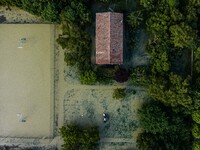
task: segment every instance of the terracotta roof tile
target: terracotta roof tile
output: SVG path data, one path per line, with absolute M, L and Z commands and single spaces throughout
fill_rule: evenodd
M 96 16 L 96 64 L 122 64 L 123 62 L 123 14 L 119 13 L 108 12 L 104 13 L 97 13 Z

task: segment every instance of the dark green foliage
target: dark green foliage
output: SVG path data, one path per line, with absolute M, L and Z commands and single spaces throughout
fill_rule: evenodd
M 80 132 L 78 127 L 74 125 L 68 125 L 65 127 L 66 126 L 61 127 L 59 131 L 61 135 L 64 140 L 65 144 L 64 143 L 63 148 L 67 150 L 68 149 L 78 149 L 79 145 L 79 140 L 78 142 Z
M 136 143 L 137 143 L 137 148 L 141 150 L 155 150 L 155 148 L 159 150 L 187 150 L 192 149 L 191 143 L 191 139 L 190 135 L 185 135 L 184 137 L 184 132 L 181 134 L 177 133 L 179 132 L 173 133 L 173 131 L 170 135 L 170 133 L 167 133 L 163 135 L 158 133 L 159 134 L 155 134 L 144 132 L 138 135 Z M 189 133 L 189 129 L 188 128 L 186 132 L 187 134 Z M 181 139 L 182 138 L 184 139 Z
M 86 7 L 81 1 L 76 0 L 74 1 L 69 2 L 69 5 L 64 8 L 66 9 L 63 9 L 60 15 L 61 20 L 63 23 L 78 24 L 76 25 L 86 26 L 84 25 L 88 23 L 91 22 L 90 15 L 90 14 L 87 8 Z
M 72 66 L 76 65 L 77 61 L 77 58 L 78 54 L 76 53 L 69 53 L 65 52 L 64 55 L 64 60 L 67 64 L 68 66 Z
M 109 78 L 113 78 L 115 76 L 115 72 L 120 68 L 117 66 L 112 66 L 114 65 L 110 66 L 97 66 L 97 71 L 100 75 L 101 73 L 101 76 L 104 76 Z
M 30 0 L 21 0 L 22 4 L 22 8 L 30 13 L 32 13 L 32 14 L 40 16 L 42 12 L 47 4 L 48 1 L 44 0 L 45 1 L 40 0 L 42 1 Z
M 169 119 L 167 115 L 158 104 L 148 103 L 147 103 L 142 106 L 142 107 L 138 112 L 140 123 L 141 127 L 145 129 L 146 132 L 150 132 L 153 133 L 153 134 L 166 132 L 169 126 Z
M 170 9 L 170 18 L 175 22 L 179 22 L 184 19 L 183 15 L 178 9 L 174 8 L 172 9 Z
M 197 110 L 192 112 L 192 117 L 193 121 L 194 121 L 198 124 L 200 124 L 200 110 Z
M 192 99 L 193 99 L 193 103 L 195 103 L 193 104 L 194 105 L 194 110 L 199 110 L 200 109 L 200 92 L 199 89 L 197 89 L 197 91 L 194 91 L 192 92 Z M 197 86 L 200 85 L 199 83 Z M 198 88 L 200 88 L 198 87 Z
M 62 47 L 64 50 L 65 48 L 65 63 L 66 61 L 67 65 L 72 66 L 77 65 L 79 73 L 82 74 L 83 74 L 84 71 L 89 69 L 90 67 L 90 53 L 91 47 L 90 49 L 91 43 L 90 45 L 91 41 L 90 36 L 85 32 L 80 29 L 77 25 L 72 26 L 71 24 L 65 24 L 67 25 L 63 25 L 63 35 L 60 35 L 57 41 Z
M 167 80 L 163 78 L 156 78 L 155 80 L 153 76 L 151 80 L 152 81 L 150 85 L 149 86 L 149 92 L 148 90 L 149 96 L 150 96 L 154 99 L 159 101 L 169 106 L 171 106 L 175 108 L 183 107 L 185 108 L 185 112 L 191 111 L 193 108 L 192 103 L 192 99 L 189 94 L 189 78 L 183 79 L 182 77 L 175 74 L 170 74 L 169 77 L 169 79 Z
M 118 89 L 114 89 L 112 97 L 115 99 L 124 99 L 126 96 L 125 90 L 127 89 L 123 88 L 116 88 Z
M 21 1 L 23 0 L 1 0 L 0 3 L 0 5 L 7 6 L 14 6 L 21 7 L 22 3 Z
M 175 47 L 181 47 L 179 48 L 188 47 L 192 47 L 194 44 L 193 43 L 195 39 L 195 35 L 194 32 L 191 27 L 184 23 L 182 23 L 178 25 L 174 25 L 170 27 L 171 37 L 172 43 L 173 43 Z
M 94 149 L 94 150 L 97 148 L 95 148 L 97 143 L 100 139 L 99 135 L 99 131 L 98 131 L 97 127 L 89 127 L 82 130 L 82 135 L 80 141 L 82 145 L 81 149 L 83 150 Z
M 198 48 L 194 50 L 194 68 L 195 74 L 199 74 L 200 72 L 200 47 L 198 47 Z
M 95 0 L 97 2 L 108 3 L 112 0 Z
M 193 143 L 193 147 L 192 150 L 200 150 L 200 142 L 198 141 L 194 141 Z
M 191 136 L 190 127 L 188 123 L 188 118 L 181 114 L 178 114 L 172 111 L 170 107 L 167 107 L 160 103 L 159 103 L 151 101 L 146 103 L 145 103 L 139 111 L 138 113 L 141 126 L 144 130 L 144 132 L 138 135 L 137 140 L 137 147 L 140 149 L 158 149 L 167 150 L 171 149 L 175 150 L 184 149 L 191 149 Z
M 65 7 L 62 11 L 60 15 L 62 23 L 62 28 L 63 32 L 56 41 L 61 45 L 64 50 L 65 48 L 65 61 L 68 65 L 72 66 L 76 65 L 77 66 L 79 75 L 80 75 L 81 83 L 88 84 L 93 84 L 97 77 L 94 75 L 94 71 L 92 74 L 94 76 L 90 77 L 88 75 L 88 71 L 86 70 L 91 70 L 90 60 L 91 46 L 91 39 L 89 35 L 84 30 L 85 25 L 90 22 L 90 17 L 89 12 L 86 7 L 82 2 L 83 1 L 70 1 L 68 6 Z
M 154 150 L 155 148 L 159 148 L 159 146 L 158 146 L 160 142 L 158 138 L 160 138 L 151 133 L 143 132 L 141 133 L 139 133 L 137 137 L 136 144 L 137 148 L 140 150 Z
M 143 21 L 143 15 L 141 11 L 136 11 L 132 12 L 128 15 L 127 20 L 129 25 L 134 29 L 139 28 Z
M 168 29 L 169 24 L 170 26 L 170 18 L 169 16 L 158 11 L 154 12 L 152 12 L 150 16 L 147 20 L 146 25 L 147 25 L 147 29 L 151 34 L 152 32 L 153 36 L 160 37 L 164 37 L 166 36 L 166 32 Z
M 165 52 L 163 48 L 162 51 L 158 51 L 158 50 L 153 48 L 151 54 L 151 59 L 150 61 L 151 65 L 151 69 L 152 73 L 156 74 L 157 73 L 163 74 L 169 71 L 170 67 L 170 63 L 168 59 L 168 55 L 166 51 Z
M 133 84 L 140 85 L 144 86 L 148 84 L 147 76 L 146 71 L 146 67 L 140 66 L 137 67 L 132 69 L 131 72 L 131 79 Z
M 166 3 L 168 3 L 170 7 L 175 7 L 179 5 L 179 0 L 166 0 Z
M 195 137 L 193 138 L 197 138 L 200 139 L 200 124 L 198 124 L 194 123 L 193 126 L 192 131 L 192 135 Z
M 90 84 L 90 85 L 95 83 L 97 80 L 97 78 L 96 73 L 91 70 L 87 71 L 84 71 L 80 76 L 80 82 L 83 84 Z
M 67 42 L 67 38 L 61 36 L 60 35 L 58 39 L 56 39 L 56 40 L 58 44 L 63 48 L 61 49 L 65 49 L 67 47 L 68 43 Z
M 64 141 L 64 145 L 62 145 L 62 148 L 65 150 L 95 150 L 97 143 L 100 139 L 99 136 L 99 132 L 97 128 L 98 127 L 95 127 L 81 128 L 75 125 L 66 125 L 68 126 L 64 126 L 59 129 L 59 132 L 62 137 Z
M 97 76 L 97 81 L 102 84 L 111 84 L 113 81 L 113 79 L 115 75 L 115 73 L 118 68 L 119 67 L 117 67 L 113 65 L 108 65 L 110 66 L 104 65 L 102 66 L 98 65 L 96 70 Z
M 148 92 L 150 97 L 151 97 L 156 101 L 158 101 L 166 105 L 161 107 L 158 105 L 151 104 L 143 110 L 141 120 L 142 118 L 141 124 L 145 131 L 138 136 L 137 144 L 139 149 L 150 150 L 158 149 L 165 150 L 177 150 L 184 149 L 186 150 L 191 149 L 191 114 L 193 111 L 193 119 L 198 122 L 198 111 L 200 107 L 200 77 L 200 56 L 197 48 L 199 45 L 197 34 L 199 19 L 199 12 L 200 0 L 187 0 L 183 1 L 177 0 L 156 0 L 158 1 L 150 0 L 141 0 L 139 1 L 143 8 L 143 14 L 145 14 L 145 18 L 146 28 L 149 33 L 149 40 L 147 46 L 147 50 L 150 54 L 151 58 L 150 59 L 149 74 L 148 79 L 150 80 Z M 183 64 L 183 71 L 177 69 L 181 64 L 183 58 L 190 59 L 188 55 L 190 55 L 192 50 L 194 51 L 194 72 L 192 79 L 188 77 L 186 72 L 190 72 L 190 61 L 185 61 Z M 196 137 L 200 135 L 198 126 L 194 124 L 193 133 Z M 184 115 L 190 115 L 188 118 Z M 187 57 L 180 58 L 182 57 L 187 55 Z
M 56 5 L 53 3 L 49 3 L 49 1 L 47 5 L 41 13 L 41 17 L 45 20 L 47 21 L 54 22 L 58 21 L 58 11 L 56 9 Z
M 155 7 L 155 4 L 154 6 L 155 2 L 154 0 L 140 0 L 140 4 L 147 9 L 150 9 Z

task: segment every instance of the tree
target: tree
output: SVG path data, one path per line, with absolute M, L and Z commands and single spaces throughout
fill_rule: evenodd
M 142 66 L 138 66 L 138 67 L 132 69 L 131 72 L 131 79 L 133 84 L 145 86 L 148 85 L 147 73 L 146 69 L 147 71 L 146 67 Z
M 58 39 L 56 39 L 56 42 L 63 48 L 61 49 L 65 49 L 66 48 L 68 43 L 67 42 L 67 38 L 61 36 L 60 35 Z
M 167 31 L 171 21 L 169 16 L 166 14 L 162 12 L 157 11 L 153 11 L 153 13 L 152 11 L 149 18 L 148 18 L 146 22 L 147 28 L 148 31 L 155 36 L 159 38 L 164 38 L 162 37 L 166 38 L 167 34 Z
M 163 103 L 174 108 L 174 110 L 177 109 L 177 112 L 181 107 L 183 108 L 184 106 L 185 113 L 190 113 L 193 108 L 193 104 L 192 106 L 193 101 L 190 95 L 189 94 L 190 89 L 189 86 L 189 77 L 185 79 L 178 75 L 171 73 L 167 79 L 160 77 L 155 78 L 153 75 L 151 78 L 151 82 L 149 86 L 148 93 L 150 97 Z
M 96 82 L 97 78 L 96 74 L 94 74 L 96 73 L 91 70 L 88 71 L 84 71 L 80 76 L 80 80 L 82 84 L 94 84 Z
M 139 108 L 138 114 L 141 127 L 143 128 L 144 132 L 138 135 L 137 140 L 137 147 L 140 149 L 157 149 L 168 150 L 191 149 L 191 140 L 192 138 L 191 133 L 190 126 L 188 123 L 189 118 L 186 116 L 180 113 L 173 112 L 171 108 L 165 106 L 161 103 L 159 103 L 154 101 L 150 101 L 145 103 L 144 103 L 140 109 Z
M 151 9 L 155 7 L 155 1 L 153 0 L 140 0 L 140 4 L 147 9 Z
M 161 107 L 159 103 L 147 103 L 143 105 L 141 109 L 139 109 L 138 113 L 141 127 L 147 132 L 150 132 L 154 134 L 158 133 L 162 133 L 166 131 L 169 126 L 168 117 L 165 112 L 163 112 Z
M 200 110 L 197 110 L 192 112 L 192 117 L 193 121 L 194 121 L 199 124 L 200 124 Z
M 192 135 L 195 137 L 193 138 L 197 138 L 200 139 L 200 124 L 198 124 L 194 123 L 193 126 L 192 131 Z
M 183 15 L 178 9 L 174 8 L 172 9 L 170 9 L 170 18 L 175 22 L 179 22 L 184 19 Z
M 44 9 L 47 4 L 48 0 L 41 1 L 31 0 L 21 0 L 22 4 L 22 8 L 27 11 L 35 15 L 41 16 L 41 13 Z
M 41 13 L 41 17 L 45 20 L 47 21 L 54 22 L 58 21 L 58 16 L 57 18 L 58 14 L 58 11 L 56 9 L 56 5 L 55 4 L 51 2 L 51 4 L 49 1 L 47 5 Z
M 154 49 L 152 49 L 151 58 L 152 56 L 151 61 L 152 67 L 151 65 L 152 70 L 151 68 L 152 73 L 157 74 L 155 73 L 164 74 L 169 71 L 170 67 L 170 63 L 168 59 L 168 55 L 166 51 L 156 52 L 156 50 Z
M 195 91 L 194 89 L 191 94 L 192 94 L 193 103 L 194 107 L 194 110 L 199 110 L 200 108 L 200 92 L 198 88 L 199 88 L 198 86 L 197 88 L 195 87 L 197 90 Z M 197 84 L 197 86 L 200 85 L 200 84 Z
M 62 145 L 63 149 L 69 150 L 73 150 L 74 148 L 74 150 L 79 148 L 79 143 L 80 143 L 78 139 L 79 139 L 79 136 L 80 132 L 78 127 L 74 125 L 66 125 L 68 126 L 64 126 L 59 129 L 59 133 L 60 133 L 64 141 L 64 145 Z
M 159 148 L 160 141 L 158 136 L 154 136 L 156 135 L 148 132 L 141 132 L 143 133 L 139 133 L 137 137 L 136 144 L 137 148 L 141 150 L 154 150 L 155 148 L 159 149 L 160 147 Z
M 59 130 L 59 132 L 62 137 L 64 141 L 64 145 L 62 145 L 62 148 L 65 150 L 95 150 L 96 148 L 97 142 L 100 140 L 98 128 L 96 127 L 92 127 L 82 128 L 76 125 L 68 125 L 61 127 Z
M 175 7 L 179 5 L 179 0 L 167 0 L 166 3 L 169 4 L 170 7 Z
M 170 30 L 171 36 L 171 40 L 175 47 L 183 48 L 184 47 L 189 47 L 189 48 L 193 47 L 195 38 L 195 36 L 194 32 L 191 27 L 186 24 L 183 22 L 178 25 L 175 25 L 171 26 L 169 30 Z
M 194 141 L 193 144 L 193 150 L 200 150 L 200 142 L 198 141 Z
M 198 47 L 198 48 L 194 50 L 194 69 L 195 73 L 198 73 L 196 74 L 200 73 L 200 47 Z
M 21 0 L 1 0 L 0 3 L 0 5 L 7 6 L 14 6 L 21 7 L 22 3 L 21 4 Z
M 69 53 L 65 52 L 64 55 L 64 60 L 67 64 L 68 66 L 72 66 L 76 65 L 77 61 L 76 62 L 77 57 L 77 53 Z
M 84 5 L 81 1 L 76 0 L 69 2 L 69 5 L 64 8 L 61 12 L 60 16 L 61 20 L 63 23 L 67 23 L 68 25 L 68 23 L 77 24 L 80 26 L 85 26 L 88 22 L 89 24 L 91 20 L 90 18 L 90 14 L 86 6 L 87 5 Z
M 97 143 L 100 139 L 99 135 L 99 131 L 98 131 L 97 127 L 89 127 L 84 129 L 83 128 L 82 133 L 80 137 L 80 143 L 82 144 L 81 149 L 81 150 L 85 150 L 92 149 L 90 150 L 95 149 L 93 150 L 97 149 L 95 148 Z
M 127 20 L 129 25 L 134 29 L 138 28 L 142 23 L 143 21 L 143 15 L 141 11 L 135 11 L 133 12 L 132 12 L 129 14 L 127 18 L 129 20 Z

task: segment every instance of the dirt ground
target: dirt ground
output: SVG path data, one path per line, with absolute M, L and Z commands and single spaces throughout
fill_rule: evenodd
M 45 136 L 47 137 L 52 136 L 52 125 L 51 121 L 52 105 L 51 84 L 52 84 L 51 80 L 53 75 L 51 71 L 52 52 L 53 52 L 51 41 L 53 26 L 49 25 L 32 25 L 28 24 L 19 25 L 5 24 L 0 26 L 0 39 L 1 43 L 0 56 L 0 71 L 1 69 L 0 84 L 1 85 L 0 92 L 1 105 L 0 114 L 0 136 L 7 137 L 41 137 Z M 20 116 L 17 116 L 18 112 L 22 114 L 26 121 L 27 122 L 20 122 Z M 23 44 L 23 48 L 18 48 L 21 38 L 26 38 Z

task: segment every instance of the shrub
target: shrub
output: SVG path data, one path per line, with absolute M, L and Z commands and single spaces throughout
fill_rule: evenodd
M 95 150 L 97 143 L 100 139 L 99 136 L 99 132 L 97 127 L 93 127 L 83 128 L 83 129 L 78 126 L 74 125 L 66 125 L 68 126 L 64 126 L 59 129 L 59 132 L 62 137 L 64 141 L 64 143 L 62 146 L 63 149 L 66 150 Z
M 44 1 L 29 0 L 21 0 L 22 2 L 22 8 L 27 11 L 35 15 L 41 16 L 41 13 L 44 9 L 47 4 L 46 0 Z
M 75 53 L 69 53 L 65 52 L 64 55 L 64 60 L 67 64 L 69 66 L 73 66 L 77 63 L 76 58 L 77 60 L 77 54 Z
M 171 33 L 171 40 L 175 47 L 184 48 L 182 47 L 187 47 L 191 48 L 192 47 L 194 43 L 193 43 L 195 39 L 195 34 L 192 28 L 185 23 L 182 23 L 178 25 L 174 25 L 169 28 L 169 29 Z
M 169 126 L 169 122 L 168 121 L 169 119 L 166 113 L 167 112 L 164 112 L 158 103 L 147 103 L 143 105 L 141 109 L 139 109 L 138 113 L 141 127 L 143 127 L 144 128 L 146 132 L 150 132 L 154 134 L 158 133 L 162 133 L 166 131 Z M 159 117 L 158 115 L 159 113 Z
M 140 85 L 147 85 L 148 81 L 146 75 L 146 68 L 144 67 L 137 67 L 131 70 L 131 79 L 133 84 Z
M 193 150 L 200 150 L 200 142 L 198 141 L 194 141 L 193 144 Z
M 134 29 L 139 27 L 142 23 L 143 19 L 143 15 L 141 11 L 134 11 L 136 12 L 131 12 L 128 16 L 127 18 L 129 19 L 127 20 L 129 25 Z
M 154 149 L 156 146 L 156 149 L 171 150 L 187 149 L 191 149 L 191 138 L 192 140 L 191 129 L 190 125 L 188 122 L 190 118 L 189 118 L 182 114 L 178 114 L 172 111 L 170 107 L 167 107 L 160 103 L 153 101 L 149 101 L 151 102 L 144 103 L 142 107 L 138 112 L 139 118 L 140 123 L 144 130 L 144 132 L 137 137 L 137 145 L 139 149 Z
M 42 20 L 43 19 L 47 21 L 54 22 L 58 21 L 57 17 L 58 15 L 58 11 L 56 9 L 56 5 L 53 3 L 48 2 L 48 4 L 47 5 L 41 13 Z
M 137 148 L 141 150 L 152 150 L 156 148 L 159 149 L 159 143 L 161 142 L 158 142 L 158 137 L 151 133 L 143 132 L 141 133 L 139 133 L 137 137 L 136 144 Z
M 114 99 L 121 99 L 125 98 L 126 95 L 125 90 L 127 89 L 123 88 L 117 88 L 116 90 L 115 88 L 112 96 Z
M 170 7 L 175 7 L 179 5 L 179 0 L 167 0 L 166 2 L 168 3 Z
M 73 1 L 71 1 L 68 6 L 65 7 L 62 11 L 60 15 L 61 21 L 66 23 L 71 23 L 76 24 L 80 26 L 83 26 L 90 22 L 91 22 L 90 15 L 90 14 L 86 6 L 86 4 L 85 6 L 82 2 L 75 0 Z
M 97 77 L 95 73 L 96 72 L 94 72 L 91 70 L 83 72 L 80 76 L 80 82 L 83 84 L 93 84 L 97 81 Z
M 60 35 L 58 39 L 56 39 L 56 40 L 58 44 L 63 48 L 61 49 L 65 49 L 67 46 L 68 45 L 67 38 L 61 36 Z
M 193 111 L 192 116 L 193 121 L 194 121 L 199 124 L 200 124 L 200 110 L 196 110 L 198 111 Z
M 0 5 L 7 6 L 11 6 L 9 5 L 14 6 L 21 7 L 21 0 L 1 0 L 0 3 Z
M 194 137 L 195 138 L 200 138 L 200 125 L 195 123 L 194 122 L 192 130 L 192 134 Z

